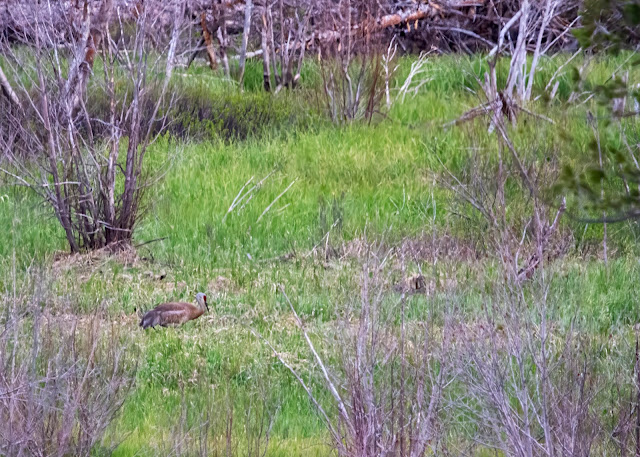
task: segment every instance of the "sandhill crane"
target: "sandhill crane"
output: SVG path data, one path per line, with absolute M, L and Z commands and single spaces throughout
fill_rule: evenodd
M 197 318 L 204 314 L 205 310 L 210 311 L 206 302 L 207 296 L 203 293 L 197 293 L 196 298 L 197 306 L 190 303 L 180 302 L 176 302 L 164 303 L 145 313 L 141 320 L 139 325 L 145 329 L 149 327 L 155 328 L 158 325 L 165 327 L 171 325 L 180 325 L 186 322 Z

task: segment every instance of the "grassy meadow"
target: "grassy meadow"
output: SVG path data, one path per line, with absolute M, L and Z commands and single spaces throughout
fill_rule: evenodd
M 437 181 L 444 167 L 462 174 L 473 156 L 497 158 L 497 137 L 487 132 L 487 118 L 447 128 L 442 126 L 484 101 L 477 82 L 487 67 L 482 57 L 434 56 L 428 61 L 425 74 L 429 81 L 414 95 L 396 101 L 387 115 L 342 126 L 331 124 L 323 114 L 320 77 L 312 61 L 304 68 L 300 89 L 273 95 L 261 92 L 261 66 L 249 66 L 244 92 L 198 61 L 189 70 L 177 69 L 173 80 L 186 99 L 184 125 L 190 125 L 189 134 L 164 136 L 148 151 L 148 168 L 162 178 L 146 192 L 144 213 L 135 232 L 135 252 L 68 255 L 63 232 L 47 206 L 22 187 L 12 185 L 9 177 L 0 179 L 0 294 L 28 298 L 36 272 L 46 278 L 45 309 L 55 319 L 82 319 L 100 311 L 102 325 L 118 328 L 137 367 L 135 384 L 104 440 L 104 450 L 117 443 L 114 456 L 178 454 L 175 443 L 195 449 L 205 430 L 210 455 L 224 455 L 230 443 L 234 455 L 256 455 L 255 437 L 273 417 L 267 456 L 332 456 L 327 430 L 304 390 L 252 330 L 262 333 L 309 381 L 321 399 L 329 399 L 313 374 L 318 371 L 279 287 L 284 287 L 322 353 L 331 361 L 337 353 L 330 343 L 337 317 L 360 296 L 362 266 L 368 257 L 394 249 L 384 269 L 388 286 L 421 271 L 434 285 L 432 293 L 408 297 L 406 320 L 423 323 L 440 304 L 453 302 L 463 320 L 472 323 L 483 319 L 483 304 L 490 300 L 501 273 L 481 219 Z M 602 261 L 603 226 L 566 217 L 562 219 L 563 253 L 546 266 L 554 326 L 586 328 L 594 338 L 609 338 L 617 344 L 609 357 L 611 372 L 632 367 L 633 325 L 640 321 L 638 224 L 629 222 L 608 225 L 608 264 Z M 553 101 L 537 100 L 530 109 L 554 120 L 552 124 L 522 113 L 511 133 L 515 146 L 526 156 L 579 166 L 589 156 L 593 133 L 586 120 L 587 111 L 602 112 L 596 98 L 580 104 L 566 102 L 577 86 L 567 65 Z M 138 327 L 139 313 L 167 300 L 191 301 L 199 290 L 208 294 L 211 312 L 179 328 L 144 331 Z M 595 57 L 584 70 L 579 89 L 586 92 L 629 65 L 627 55 Z M 539 94 L 567 56 L 543 60 L 533 92 Z M 189 120 L 189 103 L 211 109 L 209 121 Z M 409 70 L 412 58 L 402 58 L 392 88 L 392 96 Z M 228 211 L 240 191 L 263 182 L 243 203 Z M 522 202 L 507 195 L 510 213 L 517 217 Z M 390 288 L 384 293 L 389 303 L 401 296 Z M 504 81 L 508 65 L 499 66 L 499 80 Z M 630 73 L 630 82 L 640 83 L 640 74 Z M 602 142 L 620 141 L 613 133 Z

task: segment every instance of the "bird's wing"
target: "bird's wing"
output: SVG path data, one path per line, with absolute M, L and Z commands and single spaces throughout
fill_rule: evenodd
M 173 312 L 189 310 L 194 307 L 191 303 L 177 302 L 170 302 L 168 303 L 164 303 L 157 306 L 152 310 L 161 313 L 169 313 Z

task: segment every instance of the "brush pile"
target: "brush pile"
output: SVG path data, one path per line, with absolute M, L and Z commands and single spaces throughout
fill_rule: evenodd
M 557 49 L 565 49 L 576 44 L 570 29 L 580 26 L 578 16 L 583 4 L 582 0 L 390 0 L 383 1 L 355 0 L 348 2 L 333 0 L 258 0 L 254 3 L 241 0 L 169 0 L 70 0 L 54 2 L 37 2 L 30 0 L 0 0 L 0 40 L 16 43 L 55 42 L 59 44 L 73 41 L 73 35 L 81 34 L 81 25 L 86 14 L 97 15 L 99 11 L 108 11 L 109 17 L 105 24 L 118 25 L 112 30 L 121 29 L 120 25 L 138 19 L 142 8 L 147 8 L 148 20 L 152 22 L 152 35 L 169 34 L 176 14 L 183 14 L 190 25 L 181 38 L 180 48 L 198 50 L 204 54 L 206 37 L 210 36 L 209 41 L 215 41 L 218 30 L 225 30 L 229 50 L 240 48 L 247 15 L 250 19 L 249 47 L 260 51 L 261 31 L 270 19 L 276 26 L 276 33 L 290 30 L 289 45 L 303 46 L 312 51 L 343 43 L 355 35 L 379 38 L 386 43 L 394 36 L 404 52 L 428 50 L 473 52 L 492 50 L 501 40 L 501 31 L 505 30 L 503 38 L 507 43 L 515 42 L 520 31 L 516 21 L 525 9 L 540 20 L 530 25 L 526 33 L 534 37 L 543 26 L 543 39 Z M 544 11 L 553 8 L 554 13 L 550 23 L 543 25 Z M 115 31 L 113 39 L 122 38 Z M 167 40 L 157 39 L 158 44 Z M 298 30 L 304 36 L 297 37 Z M 510 52 L 508 45 L 504 52 Z

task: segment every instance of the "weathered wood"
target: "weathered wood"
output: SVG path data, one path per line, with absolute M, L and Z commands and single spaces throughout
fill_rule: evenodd
M 245 68 L 246 56 L 248 41 L 251 30 L 251 22 L 253 7 L 253 0 L 246 0 L 245 6 L 244 19 L 244 23 L 242 39 L 242 46 L 240 51 L 239 64 L 240 74 L 239 79 L 240 87 L 243 87 Z
M 2 92 L 8 99 L 12 104 L 22 110 L 22 106 L 20 101 L 3 71 L 0 65 L 0 85 Z
M 190 67 L 200 51 L 205 42 L 204 37 L 202 37 L 199 42 L 195 49 L 192 53 L 187 63 L 187 68 L 191 68 Z
M 113 4 L 112 0 L 103 0 L 96 14 L 92 14 L 90 2 L 85 0 L 83 11 L 82 38 L 79 42 L 75 53 L 75 57 L 70 67 L 69 76 L 65 84 L 65 98 L 68 102 L 68 113 L 69 117 L 78 107 L 93 69 L 94 61 L 97 50 L 101 45 L 103 30 L 110 21 L 111 10 Z
M 201 18 L 201 24 L 203 35 L 203 40 L 206 47 L 207 55 L 209 62 L 210 68 L 215 71 L 217 68 L 217 61 L 215 51 L 211 34 L 208 28 L 206 17 L 206 13 L 202 11 Z
M 222 0 L 217 0 L 214 8 L 214 12 L 219 18 L 220 25 L 217 29 L 216 36 L 218 41 L 224 73 L 227 78 L 230 78 L 230 71 L 229 62 L 227 54 L 228 41 L 227 28 L 227 5 L 222 3 Z
M 267 15 L 265 10 L 260 18 L 262 18 L 261 41 L 263 60 L 263 86 L 265 91 L 269 92 L 271 89 L 271 81 L 270 60 L 269 56 L 268 35 L 268 28 Z
M 345 13 L 337 3 L 329 0 L 282 0 L 282 6 L 278 0 L 273 13 L 273 28 L 282 28 L 282 15 L 287 16 L 284 28 L 289 30 L 298 18 L 291 17 L 291 11 L 316 10 L 303 40 L 305 50 L 337 43 L 341 38 L 365 36 L 401 28 L 408 30 L 401 39 L 403 48 L 409 42 L 417 43 L 419 48 L 429 47 L 432 43 L 444 40 L 464 49 L 497 49 L 495 43 L 503 44 L 506 32 L 511 34 L 517 32 L 504 24 L 516 24 L 522 0 L 434 0 L 428 1 L 388 0 L 380 2 L 380 9 L 388 14 L 344 24 L 337 27 L 331 19 Z M 235 41 L 234 37 L 242 37 L 235 55 L 243 56 L 244 42 L 254 38 L 261 39 L 261 33 L 251 30 L 251 15 L 255 0 L 190 0 L 180 1 L 146 0 L 144 4 L 153 26 L 153 36 L 170 34 L 172 22 L 181 4 L 185 6 L 185 15 L 195 24 L 202 23 L 202 14 L 206 13 L 210 43 L 219 40 L 215 47 L 216 59 L 209 62 L 228 62 L 227 51 Z M 35 43 L 38 37 L 60 44 L 74 42 L 82 26 L 81 13 L 76 6 L 77 1 L 36 2 L 31 0 L 0 0 L 0 34 L 9 42 Z M 552 0 L 557 6 L 551 15 L 547 0 L 531 0 L 531 18 L 547 16 L 545 21 L 539 20 L 531 24 L 530 36 L 541 36 L 540 30 L 544 30 L 544 40 L 558 49 L 574 41 L 568 30 L 576 24 L 577 11 L 582 0 Z M 273 67 L 288 69 L 284 51 L 294 46 L 298 47 L 294 29 L 289 37 L 276 30 L 278 43 L 274 43 L 267 30 L 268 49 L 280 46 L 269 50 L 270 71 L 275 85 L 279 83 Z M 118 11 L 118 21 L 125 23 L 134 21 L 143 2 L 128 0 L 112 0 L 114 9 Z M 88 0 L 92 12 L 98 11 L 101 0 Z M 353 5 L 350 10 L 354 18 L 364 18 Z M 536 44 L 531 42 L 526 44 L 527 52 L 534 51 Z M 266 8 L 266 3 L 260 3 L 260 8 Z M 215 23 L 211 26 L 211 14 Z

